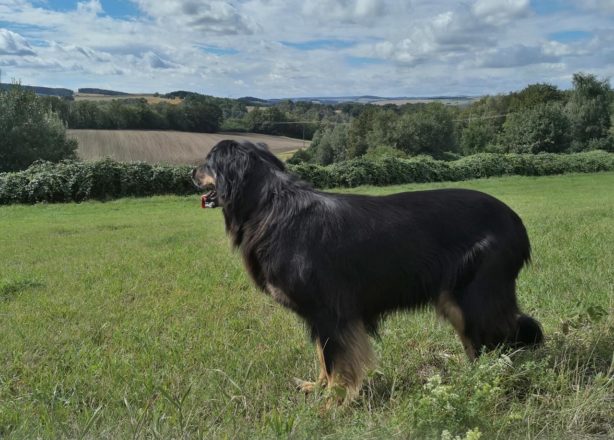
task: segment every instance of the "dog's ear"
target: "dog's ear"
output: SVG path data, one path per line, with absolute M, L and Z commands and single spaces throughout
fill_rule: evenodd
M 236 202 L 237 197 L 241 192 L 247 180 L 247 175 L 250 169 L 250 164 L 253 159 L 247 151 L 234 141 L 222 141 L 216 146 L 213 158 L 213 167 L 216 174 L 216 189 L 219 197 L 222 202 L 231 204 Z
M 266 143 L 258 142 L 252 145 L 257 148 L 254 149 L 257 155 L 262 159 L 267 162 L 274 167 L 281 171 L 285 171 L 286 169 L 285 164 L 276 156 L 270 152 Z

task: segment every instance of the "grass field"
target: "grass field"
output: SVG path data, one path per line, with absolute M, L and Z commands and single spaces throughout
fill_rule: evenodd
M 149 163 L 184 164 L 195 164 L 201 162 L 212 147 L 221 140 L 226 139 L 246 140 L 266 143 L 275 154 L 286 154 L 309 145 L 309 141 L 304 142 L 300 140 L 281 136 L 276 136 L 252 133 L 199 133 L 168 131 L 127 130 L 82 130 L 67 130 L 68 136 L 77 140 L 79 144 L 77 155 L 84 160 L 97 160 L 108 157 L 121 162 L 144 161 Z
M 11 206 L 0 209 L 0 438 L 386 438 L 499 439 L 517 438 L 546 439 L 612 438 L 614 434 L 614 196 L 614 173 L 544 177 L 509 177 L 448 184 L 408 185 L 383 188 L 362 187 L 350 191 L 377 194 L 446 186 L 481 189 L 504 200 L 523 217 L 533 243 L 533 264 L 522 272 L 518 285 L 521 307 L 543 323 L 547 339 L 545 346 L 535 351 L 505 355 L 491 353 L 469 364 L 450 326 L 429 311 L 391 316 L 382 327 L 382 339 L 375 342 L 379 368 L 371 373 L 359 399 L 351 405 L 326 410 L 324 395 L 303 397 L 293 389 L 293 377 L 314 378 L 318 370 L 315 355 L 300 320 L 251 287 L 238 255 L 230 251 L 220 210 L 200 210 L 198 197 L 160 197 L 61 205 Z

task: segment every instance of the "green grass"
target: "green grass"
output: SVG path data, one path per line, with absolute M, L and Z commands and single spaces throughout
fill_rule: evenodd
M 501 438 L 603 438 L 614 435 L 614 173 L 533 178 L 511 177 L 457 183 L 352 189 L 347 191 L 382 194 L 406 190 L 451 186 L 476 188 L 497 196 L 514 208 L 525 220 L 533 245 L 533 264 L 522 272 L 518 285 L 521 307 L 542 322 L 548 339 L 543 349 L 506 356 L 495 352 L 469 364 L 450 326 L 428 311 L 393 316 L 383 325 L 381 341 L 374 341 L 379 361 L 355 404 L 326 411 L 322 395 L 305 397 L 294 392 L 292 377 L 315 378 L 318 364 L 304 327 L 297 318 L 254 289 L 224 234 L 221 210 L 200 210 L 198 197 L 159 197 L 99 203 L 0 207 L 0 438 L 369 438 Z

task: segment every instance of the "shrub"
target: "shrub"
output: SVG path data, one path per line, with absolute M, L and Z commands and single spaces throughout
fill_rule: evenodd
M 569 149 L 571 140 L 569 135 L 570 131 L 570 123 L 561 104 L 557 103 L 537 104 L 534 107 L 513 113 L 508 116 L 504 124 L 503 141 L 509 152 L 520 153 L 563 152 Z
M 186 166 L 164 166 L 141 163 L 124 164 L 108 160 L 88 163 L 73 161 L 65 161 L 55 164 L 48 162 L 36 162 L 25 171 L 0 174 L 0 204 L 81 201 L 90 199 L 107 200 L 121 197 L 144 196 L 159 194 L 175 194 L 184 195 L 196 192 L 189 176 L 192 167 Z
M 578 172 L 614 171 L 614 155 L 600 150 L 566 155 L 550 153 L 538 154 L 505 154 L 483 153 L 448 162 L 436 160 L 428 156 L 406 159 L 387 156 L 373 160 L 359 158 L 326 166 L 304 163 L 289 166 L 290 171 L 317 188 L 348 187 L 363 185 L 382 185 L 442 181 L 455 181 L 505 175 L 523 175 L 534 176 Z M 108 159 L 96 162 L 63 161 L 57 164 L 39 161 L 23 171 L 0 174 L 0 204 L 81 201 L 90 199 L 105 200 L 123 197 L 136 197 L 163 194 L 187 195 L 197 193 L 190 179 L 191 167 L 151 165 L 143 163 L 120 163 Z
M 435 160 L 429 156 L 422 156 L 409 159 L 386 157 L 369 161 L 363 158 L 338 163 L 327 166 L 309 165 L 304 164 L 288 167 L 303 180 L 309 181 L 317 188 L 348 187 L 363 185 L 380 185 L 442 181 L 455 181 L 507 175 L 523 175 L 534 176 L 558 174 L 572 172 L 593 172 L 614 170 L 614 154 L 601 151 L 584 152 L 584 153 L 564 154 L 545 153 L 539 154 L 508 154 L 482 153 L 447 162 Z

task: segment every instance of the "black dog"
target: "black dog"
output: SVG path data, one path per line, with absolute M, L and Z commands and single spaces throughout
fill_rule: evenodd
M 388 312 L 431 304 L 454 326 L 470 359 L 478 355 L 481 349 L 492 349 L 500 345 L 525 346 L 540 343 L 543 338 L 539 322 L 520 313 L 515 294 L 515 281 L 522 267 L 530 258 L 529 238 L 521 220 L 506 204 L 486 194 L 469 190 L 453 189 L 409 192 L 380 197 L 321 193 L 286 172 L 284 164 L 262 145 L 226 140 L 218 143 L 207 156 L 206 161 L 193 171 L 193 180 L 198 187 L 215 186 L 223 211 L 227 231 L 236 247 L 240 249 L 247 269 L 257 286 L 304 319 L 317 346 L 321 372 L 317 382 L 301 382 L 301 389 L 309 392 L 315 385 L 342 386 L 350 399 L 360 390 L 365 371 L 374 359 L 368 336 L 377 332 L 378 323 Z

